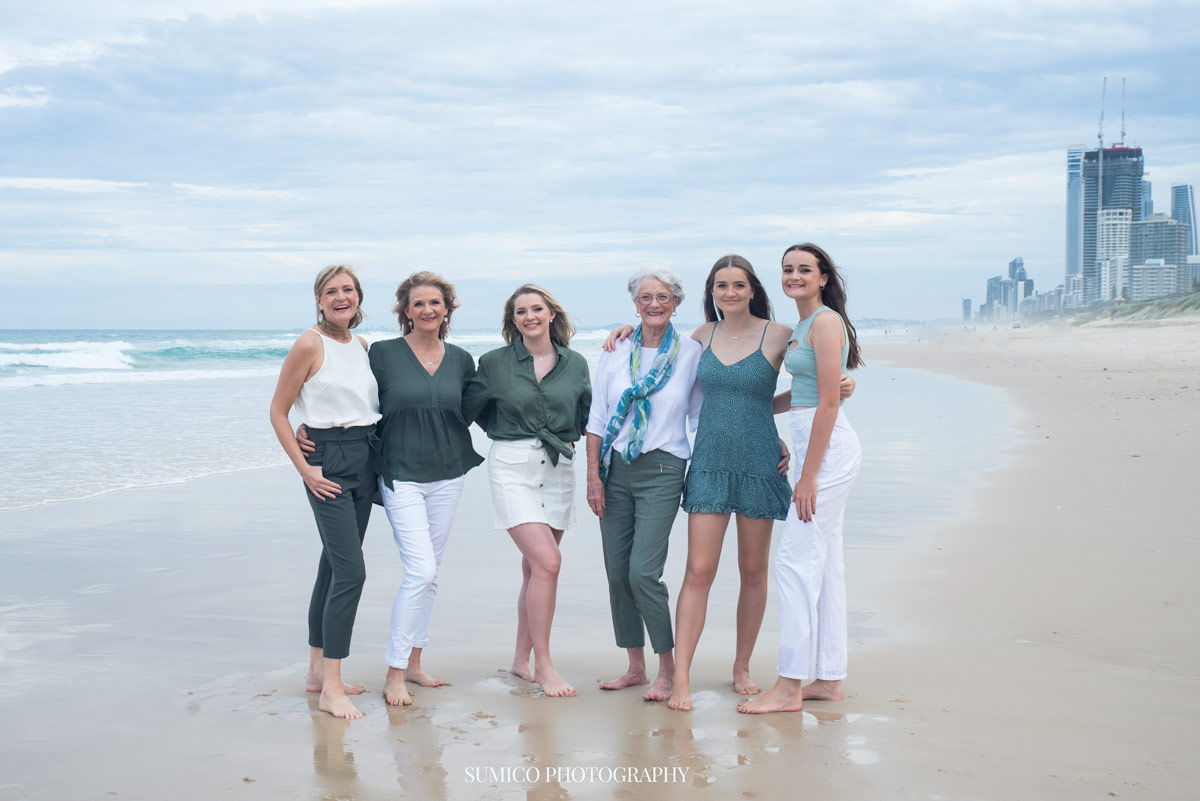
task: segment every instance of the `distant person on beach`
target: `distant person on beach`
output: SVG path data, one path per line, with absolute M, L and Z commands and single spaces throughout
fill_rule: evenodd
M 380 493 L 405 572 L 393 604 L 386 659 L 389 666 L 383 692 L 388 705 L 411 705 L 406 682 L 435 688 L 445 683 L 422 669 L 422 654 L 429 641 L 429 629 L 438 582 L 438 574 L 467 472 L 484 460 L 473 450 L 468 424 L 462 416 L 462 391 L 475 372 L 474 360 L 465 350 L 445 342 L 453 312 L 459 305 L 453 285 L 432 272 L 414 272 L 398 286 L 394 308 L 404 336 L 373 343 L 369 351 L 370 367 L 378 383 L 381 420 L 378 426 L 383 459 L 391 480 L 379 479 Z
M 323 547 L 308 613 L 310 656 L 306 690 L 320 693 L 318 708 L 339 718 L 354 719 L 363 716 L 347 696 L 364 692 L 362 687 L 341 681 L 341 660 L 348 656 L 353 625 L 365 578 L 362 545 L 375 492 L 377 471 L 375 423 L 380 419 L 378 389 L 368 361 L 366 341 L 350 332 L 362 321 L 362 286 L 351 268 L 337 264 L 319 272 L 314 287 L 318 324 L 302 333 L 285 358 L 270 408 L 270 419 L 277 438 L 304 481 Z M 316 449 L 306 456 L 300 449 L 287 417 L 293 406 Z
M 775 412 L 790 408 L 790 423 L 799 472 L 792 494 L 792 502 L 776 556 L 775 572 L 780 605 L 780 636 L 779 677 L 771 690 L 738 706 L 739 712 L 754 713 L 801 710 L 804 700 L 842 700 L 842 682 L 847 672 L 847 615 L 842 532 L 846 499 L 861 462 L 861 445 L 840 407 L 837 385 L 842 370 L 858 368 L 862 363 L 854 327 L 846 317 L 846 295 L 841 277 L 827 252 L 809 243 L 789 247 L 782 259 L 782 285 L 785 294 L 795 301 L 800 320 L 789 337 L 784 365 L 792 376 L 791 390 L 775 397 Z
M 477 374 L 468 382 L 463 399 L 464 419 L 477 421 L 493 441 L 488 462 L 496 529 L 506 529 L 522 554 L 522 585 L 518 598 L 518 625 L 512 673 L 539 686 L 548 697 L 575 696 L 575 689 L 557 673 L 548 650 L 561 560 L 560 544 L 564 530 L 575 522 L 574 444 L 584 432 L 592 396 L 586 359 L 568 347 L 574 329 L 561 305 L 545 290 L 530 283 L 518 288 L 504 304 L 502 331 L 507 346 L 482 355 Z
M 674 328 L 671 319 L 684 297 L 682 280 L 667 268 L 640 271 L 628 280 L 628 288 L 641 322 L 630 337 L 600 355 L 587 430 L 587 501 L 600 522 L 616 646 L 627 650 L 629 663 L 624 676 L 600 684 L 601 689 L 614 690 L 648 683 L 644 651 L 646 631 L 659 660 L 657 677 L 643 699 L 662 702 L 671 695 L 674 671 L 674 642 L 667 587 L 660 581 L 668 552 L 669 537 L 679 506 L 691 447 L 687 435 L 687 420 L 697 421 L 702 398 L 695 381 L 702 346 Z
M 735 690 L 742 695 L 760 692 L 749 673 L 749 664 L 766 606 L 770 543 L 773 521 L 785 519 L 789 498 L 785 476 L 790 456 L 775 430 L 771 408 L 776 379 L 790 329 L 771 321 L 770 300 L 747 259 L 732 254 L 718 260 L 708 273 L 702 304 L 707 321 L 690 336 L 703 346 L 697 368 L 697 380 L 703 395 L 691 464 L 685 483 L 682 505 L 688 513 L 688 551 L 685 575 L 677 606 L 675 675 L 668 705 L 676 710 L 691 710 L 690 667 L 705 622 L 708 596 L 717 569 L 724 537 L 731 515 L 736 518 L 740 579 L 736 624 L 736 643 L 732 673 Z M 848 381 L 843 390 L 848 396 L 853 390 L 853 381 Z M 615 337 L 625 337 L 626 329 L 617 329 Z

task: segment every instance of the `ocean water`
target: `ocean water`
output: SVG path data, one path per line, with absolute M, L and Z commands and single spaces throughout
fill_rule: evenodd
M 280 364 L 299 331 L 172 331 L 0 330 L 0 439 L 9 445 L 6 468 L 0 475 L 0 510 L 79 499 L 127 488 L 181 482 L 211 474 L 287 464 L 268 422 L 268 408 Z M 863 488 L 854 495 L 879 500 L 861 513 L 919 515 L 929 505 L 912 500 L 914 485 L 923 487 L 921 498 L 942 495 L 946 505 L 957 495 L 964 479 L 999 458 L 1010 438 L 1013 417 L 999 392 L 948 378 L 871 365 L 858 374 L 859 391 L 846 410 L 864 442 Z M 462 331 L 451 340 L 476 356 L 502 344 L 497 331 Z M 606 330 L 581 331 L 571 344 L 595 363 Z M 861 337 L 869 359 L 871 342 L 883 340 L 883 332 L 864 331 Z M 396 331 L 360 331 L 370 342 L 397 336 Z M 904 338 L 892 331 L 888 342 Z

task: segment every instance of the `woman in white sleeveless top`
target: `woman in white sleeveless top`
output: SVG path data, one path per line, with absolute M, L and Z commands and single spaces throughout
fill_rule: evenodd
M 270 409 L 270 419 L 278 440 L 306 484 L 306 495 L 314 513 L 323 548 L 309 609 L 310 666 L 307 677 L 307 691 L 320 693 L 319 709 L 342 719 L 363 717 L 347 695 L 364 692 L 362 687 L 341 681 L 341 660 L 348 655 L 352 628 L 365 577 L 362 546 L 376 485 L 374 424 L 380 419 L 377 385 L 369 364 L 365 341 L 350 332 L 362 320 L 362 288 L 352 269 L 338 264 L 321 270 L 314 285 L 318 323 L 301 334 L 285 358 Z M 303 454 L 293 434 L 288 415 L 293 407 L 317 447 L 310 455 Z

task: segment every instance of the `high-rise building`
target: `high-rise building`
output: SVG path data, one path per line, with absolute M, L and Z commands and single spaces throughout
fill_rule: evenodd
M 1002 276 L 998 275 L 988 279 L 986 287 L 986 305 L 991 306 L 994 301 L 999 302 L 1001 299 L 1001 288 Z
M 1150 300 L 1175 294 L 1180 270 L 1174 265 L 1165 264 L 1163 259 L 1151 259 L 1145 263 L 1133 265 L 1130 270 L 1131 276 L 1131 300 L 1136 301 Z
M 1141 220 L 1144 161 L 1141 148 L 1129 148 L 1119 144 L 1113 147 L 1086 151 L 1083 155 L 1082 176 L 1084 201 L 1082 248 L 1083 301 L 1086 306 L 1101 299 L 1101 265 L 1097 258 L 1097 238 L 1100 210 L 1127 209 L 1132 212 L 1132 222 Z
M 1084 147 L 1080 145 L 1069 148 L 1067 154 L 1066 242 L 1065 276 L 1076 275 L 1082 273 L 1083 218 L 1084 202 L 1082 165 L 1083 161 Z
M 1009 262 L 1008 277 L 1013 280 L 1018 281 L 1025 281 L 1026 275 L 1022 257 L 1017 257 Z
M 1189 255 L 1187 258 L 1187 292 L 1193 292 L 1200 291 L 1200 255 Z
M 1012 279 L 1001 279 L 1000 284 L 1000 305 L 1006 309 L 1009 317 L 1015 317 L 1017 313 L 1019 299 L 1017 293 L 1018 283 Z
M 1153 214 L 1152 183 L 1147 180 L 1143 180 L 1142 185 L 1141 208 L 1141 217 L 1145 219 Z
M 1112 300 L 1119 296 L 1124 296 L 1127 290 L 1129 277 L 1127 271 L 1130 261 L 1130 228 L 1132 220 L 1132 209 L 1104 209 L 1099 214 L 1097 233 L 1096 258 L 1100 268 L 1100 299 L 1105 301 Z
M 1198 244 L 1200 233 L 1197 228 L 1196 217 L 1196 210 L 1193 187 L 1186 184 L 1172 185 L 1171 217 L 1180 223 L 1187 226 L 1189 230 L 1187 255 L 1200 255 L 1200 248 Z
M 972 318 L 972 300 L 968 298 L 962 300 L 962 308 L 963 322 L 970 323 Z
M 1162 260 L 1165 265 L 1172 265 L 1177 268 L 1178 292 L 1186 292 L 1189 288 L 1186 266 L 1189 227 L 1164 214 L 1156 214 L 1149 218 L 1132 223 L 1129 228 L 1129 242 L 1130 264 L 1135 265 L 1148 263 L 1153 260 Z

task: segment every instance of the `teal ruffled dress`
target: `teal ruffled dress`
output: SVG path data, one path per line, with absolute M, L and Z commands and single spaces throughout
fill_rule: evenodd
M 772 405 L 778 374 L 760 349 L 732 365 L 725 365 L 711 351 L 711 339 L 699 361 L 697 380 L 704 394 L 694 447 L 681 505 L 689 513 L 737 513 L 751 518 L 785 520 L 791 503 L 791 487 L 777 469 L 782 455 L 772 412 Z

